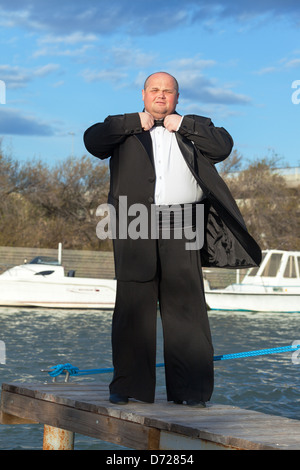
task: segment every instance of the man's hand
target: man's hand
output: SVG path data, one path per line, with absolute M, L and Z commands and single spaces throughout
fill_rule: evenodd
M 169 132 L 173 132 L 177 131 L 177 130 L 182 118 L 183 117 L 178 114 L 170 114 L 172 115 L 167 115 L 164 119 L 164 126 Z M 141 121 L 141 125 L 143 129 L 143 130 L 147 131 L 151 129 L 154 125 L 154 119 L 152 115 L 148 113 L 144 112 L 139 112 L 139 116 Z
M 169 132 L 173 132 L 177 131 L 177 130 L 182 118 L 183 117 L 177 114 L 169 114 L 171 115 L 167 115 L 164 120 L 164 126 Z
M 141 121 L 141 125 L 143 129 L 143 130 L 147 131 L 151 129 L 153 127 L 154 123 L 154 119 L 152 115 L 148 113 L 144 112 L 139 112 L 139 116 Z

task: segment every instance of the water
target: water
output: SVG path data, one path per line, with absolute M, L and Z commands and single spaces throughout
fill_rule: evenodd
M 111 312 L 0 308 L 0 340 L 6 343 L 6 363 L 0 366 L 0 383 L 25 382 L 42 382 L 49 379 L 49 375 L 39 371 L 54 365 L 69 362 L 81 369 L 111 367 L 111 348 L 110 344 Z M 299 357 L 293 359 L 292 353 L 276 354 L 215 362 L 215 389 L 211 402 L 231 405 L 295 419 L 300 419 Z M 291 345 L 293 341 L 300 340 L 299 314 L 243 313 L 210 312 L 210 319 L 215 355 Z M 42 449 L 43 433 L 43 425 L 0 425 L 0 450 Z M 75 450 L 120 449 L 117 446 L 88 437 L 75 435 Z M 111 378 L 111 373 L 70 379 L 80 381 L 101 381 L 108 384 Z M 157 362 L 163 362 L 161 325 L 158 317 L 158 343 Z M 157 387 L 164 387 L 164 368 L 157 368 Z

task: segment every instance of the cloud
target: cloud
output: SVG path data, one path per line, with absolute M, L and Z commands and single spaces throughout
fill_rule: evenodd
M 53 72 L 57 71 L 60 67 L 58 64 L 49 64 L 35 68 L 32 72 L 33 77 L 43 77 L 47 76 Z
M 209 19 L 213 25 L 213 21 L 219 21 L 223 22 L 232 19 L 247 29 L 252 26 L 258 25 L 262 22 L 271 22 L 285 18 L 291 20 L 296 27 L 299 20 L 300 4 L 298 0 L 238 0 L 228 0 L 225 2 L 221 0 L 211 0 L 207 5 L 204 0 L 198 2 L 199 10 L 195 9 L 193 17 L 194 22 L 205 22 Z
M 168 66 L 172 68 L 182 69 L 187 70 L 196 70 L 200 71 L 206 68 L 211 67 L 216 65 L 216 61 L 214 60 L 206 59 L 202 59 L 198 56 L 194 57 L 184 58 L 173 60 L 174 61 L 169 61 Z
M 164 28 L 170 29 L 181 24 L 186 20 L 188 15 L 179 2 L 175 0 L 171 15 L 169 5 L 163 4 L 158 0 L 152 0 L 151 4 L 142 0 L 135 0 L 128 2 L 121 0 L 113 0 L 109 2 L 102 0 L 88 0 L 84 2 L 67 0 L 63 2 L 56 0 L 49 2 L 45 0 L 33 0 L 26 5 L 20 0 L 11 1 L 5 0 L 0 3 L 0 24 L 13 27 L 21 27 L 46 33 L 68 35 L 73 32 L 96 34 L 110 34 L 121 30 L 136 34 L 159 32 Z M 194 3 L 187 0 L 187 4 Z
M 5 82 L 7 88 L 13 89 L 22 88 L 26 86 L 30 82 L 36 78 L 44 77 L 58 70 L 61 67 L 57 64 L 48 64 L 30 69 L 17 66 L 5 65 L 0 65 L 0 75 L 1 79 Z
M 63 36 L 58 36 L 51 34 L 49 34 L 39 39 L 38 42 L 41 44 L 59 44 L 72 45 L 85 42 L 94 42 L 97 40 L 97 36 L 94 34 L 84 34 L 81 32 L 74 32 L 70 34 Z
M 163 70 L 170 73 L 179 81 L 180 103 L 186 110 L 191 106 L 216 105 L 223 106 L 222 111 L 227 107 L 231 105 L 239 105 L 243 106 L 252 104 L 252 99 L 248 96 L 242 93 L 238 93 L 233 90 L 234 84 L 220 84 L 218 79 L 209 77 L 207 74 L 206 69 L 217 67 L 219 65 L 215 60 L 205 59 L 198 55 L 191 57 L 183 57 L 167 62 Z M 133 64 L 135 56 L 137 63 L 139 55 L 134 51 L 121 48 L 117 50 L 115 67 L 98 70 L 89 69 L 82 72 L 82 76 L 86 82 L 107 81 L 111 82 L 115 86 L 131 89 L 142 88 L 146 77 L 151 73 L 162 70 L 160 67 L 155 65 L 160 62 L 160 57 L 150 57 L 146 54 L 141 56 L 145 62 L 145 67 L 142 71 L 139 63 Z M 129 61 L 127 68 L 127 57 Z M 146 62 L 148 57 L 149 63 Z M 134 77 L 131 76 L 135 73 Z
M 24 0 L 2 0 L 0 10 L 0 24 L 7 26 L 17 26 L 53 35 L 57 34 L 69 37 L 78 34 L 95 34 L 106 35 L 121 31 L 136 35 L 155 34 L 194 23 L 203 24 L 226 21 L 230 18 L 246 25 L 252 20 L 259 18 L 270 21 L 276 18 L 288 18 L 296 24 L 298 20 L 300 11 L 300 2 L 296 0 L 245 0 L 229 0 L 225 2 L 221 0 L 212 0 L 208 3 L 204 0 L 173 0 L 171 4 L 160 0 L 133 0 L 129 2 L 122 0 L 88 0 L 84 2 L 71 0 L 53 0 L 49 2 L 45 0 L 32 0 L 24 4 Z
M 0 112 L 0 135 L 44 136 L 50 136 L 54 135 L 55 131 L 49 124 L 41 122 L 41 120 L 29 115 L 22 115 L 19 111 L 5 107 L 1 107 Z
M 87 69 L 82 71 L 81 75 L 86 82 L 107 81 L 119 86 L 128 86 L 129 77 L 131 70 L 147 68 L 154 65 L 157 57 L 154 55 L 129 46 L 114 46 L 103 51 L 102 65 L 105 66 L 99 70 L 97 69 Z M 107 68 L 104 64 L 108 64 Z
M 99 71 L 91 70 L 87 69 L 82 72 L 82 75 L 86 82 L 108 81 L 113 83 L 114 84 L 120 84 L 121 79 L 126 79 L 128 75 L 125 72 L 121 73 L 120 70 L 114 69 L 103 69 Z
M 89 50 L 94 48 L 94 44 L 98 39 L 96 35 L 87 33 L 78 32 L 74 32 L 66 35 L 60 35 L 48 34 L 39 38 L 37 42 L 38 48 L 33 54 L 33 58 L 37 58 L 43 56 L 50 56 L 48 55 L 71 57 L 84 57 Z M 73 47 L 78 45 L 80 47 Z
M 299 67 L 300 65 L 300 58 L 295 58 L 297 59 L 292 59 L 288 61 L 283 65 L 287 68 Z
M 285 71 L 294 68 L 300 67 L 300 53 L 299 51 L 295 51 L 291 54 L 299 56 L 294 58 L 288 58 L 286 57 L 278 61 L 275 65 L 271 66 L 265 67 L 255 72 L 253 72 L 257 75 L 263 75 L 272 73 Z
M 54 44 L 53 46 L 49 46 L 45 47 L 39 49 L 33 53 L 33 58 L 36 58 L 44 56 L 52 56 L 73 57 L 77 58 L 78 57 L 85 57 L 85 55 L 88 51 L 89 50 L 93 48 L 93 46 L 91 45 L 84 45 L 78 48 L 72 49 L 62 49 L 57 45 L 59 44 Z
M 23 87 L 27 84 L 30 79 L 30 75 L 24 70 L 17 66 L 4 65 L 0 65 L 0 74 L 1 78 L 5 83 L 7 88 L 9 88 L 14 89 Z
M 248 19 L 250 17 L 269 14 L 270 16 L 279 17 L 293 15 L 300 12 L 300 6 L 298 0 L 253 0 L 250 2 L 247 0 L 241 0 L 237 2 L 233 0 L 228 0 L 224 7 L 224 2 L 220 3 L 223 5 L 222 12 L 222 16 L 228 16 Z M 213 1 L 212 4 L 221 4 L 217 1 Z
M 246 105 L 251 103 L 251 98 L 243 94 L 236 93 L 231 90 L 214 86 L 210 87 L 204 87 L 200 95 L 200 99 L 204 102 L 210 103 L 227 104 L 229 105 L 233 104 L 242 105 Z
M 110 62 L 112 59 L 117 66 L 127 66 L 141 68 L 147 67 L 153 64 L 155 59 L 154 55 L 131 47 L 117 46 L 113 46 L 109 51 Z
M 218 85 L 216 80 L 210 79 L 199 74 L 195 74 L 187 79 L 182 76 L 177 74 L 179 78 L 179 82 L 182 96 L 186 99 L 202 103 L 208 103 L 230 105 L 249 105 L 251 102 L 251 98 L 246 95 L 237 93 L 233 91 L 224 85 L 222 86 Z
M 255 72 L 253 72 L 257 75 L 263 75 L 273 73 L 279 70 L 277 69 L 279 68 L 272 66 L 268 67 L 265 67 Z
M 236 93 L 231 89 L 232 85 L 226 84 L 222 85 L 218 84 L 218 80 L 214 78 L 210 78 L 204 75 L 205 69 L 216 67 L 219 64 L 214 60 L 204 59 L 197 55 L 193 57 L 184 57 L 169 61 L 166 65 L 165 70 L 175 76 L 179 83 L 180 93 L 186 104 L 191 103 L 206 103 L 224 105 L 249 105 L 252 99 L 244 94 Z M 113 66 L 99 70 L 86 69 L 80 74 L 86 82 L 108 81 L 115 86 L 131 88 L 142 87 L 148 74 L 141 70 L 152 68 L 151 73 L 155 70 L 155 64 L 159 57 L 155 57 L 137 50 L 131 50 L 124 47 L 114 47 L 109 51 L 109 56 L 113 62 Z M 139 69 L 134 80 L 131 78 L 131 74 L 134 69 Z
M 217 79 L 208 77 L 203 74 L 204 69 L 210 67 L 214 67 L 217 65 L 216 61 L 202 59 L 198 56 L 194 57 L 182 58 L 175 61 L 169 61 L 167 69 L 175 76 L 178 81 L 181 95 L 187 103 L 191 102 L 196 103 L 206 103 L 224 105 L 249 105 L 251 102 L 251 98 L 243 94 L 237 93 L 232 90 L 232 85 L 228 84 L 219 85 Z

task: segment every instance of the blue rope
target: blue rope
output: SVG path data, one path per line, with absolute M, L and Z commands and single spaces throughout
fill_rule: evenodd
M 268 349 L 238 353 L 223 355 L 216 356 L 214 357 L 214 361 L 231 359 L 248 357 L 255 356 L 265 355 L 270 354 L 286 352 L 295 351 L 299 349 L 300 349 L 300 343 L 299 345 L 289 346 L 280 347 Z
M 229 354 L 214 356 L 214 361 L 220 361 L 232 359 L 249 357 L 254 356 L 258 356 L 286 352 L 291 352 L 296 351 L 300 348 L 300 344 L 298 345 L 293 345 L 274 348 L 245 352 Z M 84 370 L 80 370 L 76 367 L 69 363 L 65 364 L 61 364 L 51 367 L 51 371 L 48 373 L 52 377 L 56 377 L 59 375 L 69 373 L 70 376 L 79 376 L 95 374 L 112 372 L 115 370 L 113 368 L 91 369 Z M 160 363 L 155 365 L 158 367 L 164 367 L 164 363 Z

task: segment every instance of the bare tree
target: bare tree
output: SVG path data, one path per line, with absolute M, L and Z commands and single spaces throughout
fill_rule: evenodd
M 299 188 L 292 189 L 288 187 L 284 178 L 277 173 L 274 168 L 274 160 L 264 159 L 255 161 L 249 165 L 246 169 L 240 172 L 233 177 L 226 175 L 226 180 L 240 208 L 250 233 L 255 237 L 263 249 L 268 249 L 272 248 L 292 250 L 300 249 L 299 238 Z
M 66 249 L 112 250 L 111 241 L 98 240 L 96 233 L 97 220 L 96 210 L 99 205 L 106 201 L 109 188 L 109 171 L 106 163 L 86 156 L 78 159 L 70 158 L 52 168 L 39 161 L 33 161 L 21 164 L 9 156 L 3 155 L 0 144 L 0 246 L 29 246 L 55 248 L 61 241 Z M 234 151 L 229 159 L 217 167 L 230 188 L 239 206 L 249 230 L 263 248 L 279 248 L 293 250 L 300 250 L 299 231 L 299 188 L 289 188 L 284 180 L 275 170 L 278 160 L 276 155 L 260 160 L 253 161 L 246 165 L 238 152 Z
M 70 158 L 51 169 L 40 162 L 29 162 L 21 166 L 2 156 L 0 160 L 0 185 L 2 180 L 7 182 L 1 186 L 2 195 L 7 195 L 0 200 L 1 219 L 0 224 L 1 231 L 0 238 L 0 243 L 6 245 L 56 247 L 58 242 L 62 242 L 66 248 L 91 249 L 111 249 L 110 243 L 98 240 L 96 233 L 96 227 L 97 221 L 95 215 L 97 206 L 107 200 L 109 174 L 107 165 L 97 160 L 84 156 L 80 159 Z
M 218 170 L 221 176 L 223 177 L 231 173 L 239 171 L 242 169 L 242 163 L 243 159 L 242 157 L 236 149 L 234 149 L 228 158 L 221 162 L 221 163 L 217 164 Z

